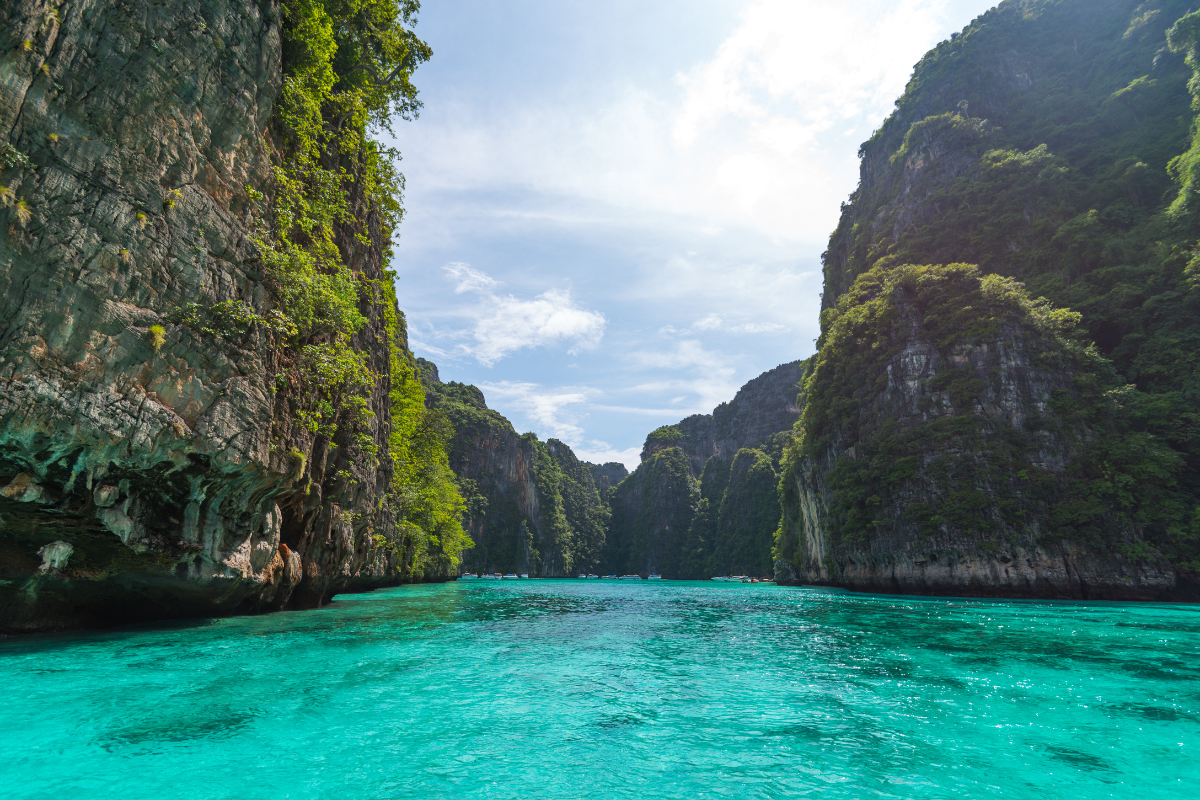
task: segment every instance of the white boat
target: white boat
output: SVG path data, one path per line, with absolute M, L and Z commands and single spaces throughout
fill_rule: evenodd
M 527 573 L 523 573 L 519 575 L 521 579 L 529 579 L 529 574 Z
M 498 578 L 498 574 L 485 573 L 481 575 L 481 579 L 488 580 L 494 580 Z
M 518 580 L 519 576 L 515 574 L 504 574 L 501 579 L 508 580 Z
M 639 575 L 624 575 L 620 577 L 620 580 L 642 580 L 642 577 Z
M 732 580 L 729 576 L 715 576 L 710 580 L 717 582 L 728 582 Z
M 595 574 L 590 574 L 586 575 L 587 579 L 599 579 L 599 576 Z
M 586 579 L 587 577 L 587 575 L 583 573 L 581 573 L 578 575 L 578 579 Z
M 617 579 L 617 577 L 615 574 L 612 574 L 604 576 L 604 579 Z
M 648 580 L 662 580 L 662 579 L 661 575 L 657 574 L 653 574 L 649 575 Z
M 459 580 L 478 580 L 478 575 L 471 573 L 466 573 L 459 576 Z

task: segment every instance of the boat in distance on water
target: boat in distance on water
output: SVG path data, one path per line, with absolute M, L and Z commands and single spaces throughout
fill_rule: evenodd
M 746 576 L 730 576 L 726 575 L 724 576 L 718 576 L 711 579 L 712 581 L 721 582 L 750 583 L 751 579 Z
M 604 579 L 616 579 L 619 577 L 614 574 L 610 574 L 602 577 L 604 577 Z
M 648 576 L 648 580 L 662 580 L 662 579 L 661 575 L 657 574 L 652 574 Z
M 527 573 L 523 573 L 519 575 L 521 579 L 527 579 L 529 578 L 529 574 Z
M 502 579 L 507 580 L 519 580 L 519 575 L 510 573 L 502 575 Z
M 473 573 L 465 573 L 459 576 L 459 580 L 475 580 L 479 579 L 479 576 Z
M 620 577 L 620 580 L 644 580 L 640 575 L 624 575 Z

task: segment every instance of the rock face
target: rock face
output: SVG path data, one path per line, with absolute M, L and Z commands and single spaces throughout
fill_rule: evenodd
M 710 414 L 693 416 L 650 433 L 642 450 L 642 464 L 608 495 L 612 510 L 606 545 L 605 571 L 646 574 L 658 572 L 669 578 L 706 578 L 718 573 L 769 574 L 771 537 L 779 521 L 779 507 L 774 495 L 774 465 L 800 412 L 797 400 L 807 361 L 796 361 L 776 367 L 744 385 L 731 402 L 721 404 Z
M 861 147 L 861 179 L 825 252 L 822 336 L 797 441 L 781 482 L 785 518 L 776 547 L 778 579 L 883 591 L 966 595 L 1195 600 L 1200 560 L 1200 452 L 1192 422 L 1200 385 L 1200 362 L 1182 355 L 1200 340 L 1197 243 L 1196 146 L 1187 151 L 1195 107 L 1187 86 L 1196 66 L 1196 17 L 1185 0 L 1025 0 L 1000 4 L 924 56 L 889 119 Z M 1068 309 L 1075 309 L 1079 331 L 1067 331 Z M 973 278 L 955 261 L 978 265 Z M 1023 282 L 1005 289 L 1003 275 Z
M 456 430 L 450 450 L 450 465 L 464 487 L 464 494 L 469 504 L 466 527 L 476 546 L 463 554 L 463 573 L 526 573 L 536 577 L 567 577 L 596 567 L 604 540 L 604 528 L 608 513 L 591 475 L 596 467 L 579 461 L 568 445 L 553 438 L 542 444 L 532 433 L 518 435 L 507 418 L 488 408 L 483 394 L 476 386 L 440 382 L 436 365 L 422 358 L 418 361 L 429 407 L 445 413 Z
M 628 476 L 629 472 L 623 463 L 615 462 L 608 462 L 604 464 L 592 464 L 588 465 L 594 484 L 600 493 L 602 497 L 607 497 L 609 490 L 617 485 Z
M 314 606 L 340 591 L 366 588 L 397 580 L 373 535 L 390 536 L 390 513 L 381 498 L 391 471 L 345 459 L 334 441 L 289 432 L 289 387 L 275 378 L 285 367 L 267 334 L 255 326 L 239 339 L 205 335 L 169 321 L 180 306 L 236 301 L 264 314 L 272 301 L 249 240 L 247 185 L 269 192 L 271 169 L 269 123 L 281 83 L 279 5 L 248 0 L 208 0 L 192 4 L 97 0 L 62 5 L 53 15 L 42 2 L 19 0 L 0 7 L 0 179 L 32 214 L 24 221 L 10 202 L 0 232 L 0 630 L 17 631 L 77 627 L 133 619 Z M 363 305 L 369 322 L 355 341 L 382 379 L 370 398 L 372 436 L 386 451 L 388 419 L 388 351 L 374 344 L 382 335 L 381 306 Z M 342 248 L 370 278 L 382 278 L 378 225 L 370 248 L 343 237 Z
M 768 371 L 746 383 L 730 402 L 720 404 L 711 414 L 689 416 L 672 427 L 678 429 L 680 436 L 672 439 L 648 438 L 642 453 L 643 462 L 664 446 L 679 446 L 691 462 L 694 475 L 699 476 L 709 458 L 716 457 L 723 461 L 731 462 L 739 449 L 762 444 L 781 432 L 790 430 L 800 415 L 797 397 L 806 361 L 793 361 Z
M 807 398 L 804 438 L 784 473 L 784 520 L 777 545 L 776 579 L 782 583 L 830 584 L 866 591 L 953 595 L 1106 599 L 1194 599 L 1197 588 L 1145 543 L 1146 521 L 1156 498 L 1130 498 L 1112 487 L 1152 478 L 1168 483 L 1179 461 L 1169 449 L 1122 424 L 1119 397 L 1103 385 L 1107 362 L 1065 335 L 1079 316 L 1034 305 L 1016 282 L 981 277 L 975 267 L 878 267 L 862 276 L 841 301 L 835 323 L 827 329 Z M 1098 487 L 1093 474 L 1099 470 L 1109 482 Z

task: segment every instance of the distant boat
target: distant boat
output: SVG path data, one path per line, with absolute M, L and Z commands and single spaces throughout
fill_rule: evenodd
M 529 578 L 529 574 L 527 573 L 522 573 L 520 576 L 521 579 L 527 579 Z
M 497 574 L 485 573 L 481 575 L 481 579 L 488 580 L 495 580 L 500 576 Z
M 729 576 L 715 576 L 710 580 L 717 582 L 728 582 L 732 580 Z
M 587 575 L 583 573 L 581 573 L 578 575 L 578 579 L 586 579 L 587 577 Z
M 615 574 L 612 574 L 604 576 L 604 579 L 617 579 L 618 575 L 617 577 Z
M 586 579 L 599 579 L 599 576 L 595 574 L 588 574 Z
M 516 574 L 509 573 L 511 574 L 504 574 L 501 579 L 508 580 L 518 580 L 519 576 Z
M 657 574 L 653 574 L 649 575 L 648 580 L 662 580 L 661 575 Z
M 471 573 L 464 573 L 458 578 L 461 580 L 474 580 L 478 579 L 478 575 Z
M 624 575 L 620 577 L 620 580 L 642 580 L 642 577 L 639 575 Z

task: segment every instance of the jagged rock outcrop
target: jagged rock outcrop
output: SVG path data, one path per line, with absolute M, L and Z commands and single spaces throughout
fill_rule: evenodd
M 649 436 L 641 454 L 643 462 L 660 449 L 670 446 L 680 447 L 691 462 L 694 475 L 699 476 L 710 457 L 730 462 L 741 448 L 759 446 L 781 432 L 790 430 L 800 415 L 797 397 L 806 362 L 801 360 L 778 366 L 749 381 L 739 389 L 733 400 L 719 405 L 709 414 L 689 416 L 670 428 L 679 430 L 665 437 Z
M 375 543 L 390 536 L 391 513 L 382 499 L 391 468 L 348 458 L 344 431 L 330 440 L 292 431 L 282 352 L 259 325 L 234 338 L 205 335 L 170 320 L 188 302 L 207 308 L 232 300 L 265 314 L 273 299 L 252 245 L 247 186 L 271 191 L 270 122 L 281 86 L 280 15 L 278 3 L 228 0 L 182 4 L 129 0 L 92 0 L 61 5 L 19 0 L 0 7 L 0 184 L 11 190 L 0 231 L 0 629 L 14 631 L 77 627 L 133 619 L 317 606 L 334 593 L 397 581 L 389 552 Z M 354 341 L 381 379 L 367 400 L 374 417 L 366 434 L 387 452 L 389 359 L 379 304 L 363 303 L 368 323 Z M 370 247 L 347 235 L 338 243 L 367 278 L 382 279 L 382 237 L 377 222 L 369 222 Z
M 603 464 L 587 464 L 593 481 L 602 498 L 607 497 L 609 490 L 617 485 L 628 476 L 629 472 L 625 465 L 619 462 L 607 462 Z
M 463 485 L 468 511 L 465 525 L 475 545 L 463 554 L 462 573 L 526 573 L 536 577 L 566 577 L 596 567 L 604 540 L 604 526 L 609 514 L 592 479 L 592 466 L 578 460 L 568 445 L 552 438 L 543 444 L 532 432 L 520 436 L 505 417 L 487 407 L 483 392 L 476 387 L 455 382 L 441 383 L 436 365 L 424 359 L 417 359 L 429 407 L 445 413 L 456 430 L 449 451 L 450 465 Z

